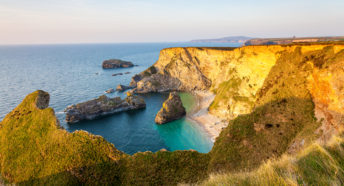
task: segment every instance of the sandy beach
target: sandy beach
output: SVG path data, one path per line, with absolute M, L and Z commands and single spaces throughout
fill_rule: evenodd
M 213 93 L 205 91 L 196 91 L 193 93 L 196 98 L 196 106 L 192 110 L 191 112 L 187 114 L 187 119 L 188 119 L 202 126 L 208 134 L 212 141 L 215 142 L 216 136 L 217 138 L 224 127 L 227 127 L 228 123 L 228 122 L 224 121 L 216 116 L 212 115 L 208 112 L 208 108 L 212 102 L 215 97 Z

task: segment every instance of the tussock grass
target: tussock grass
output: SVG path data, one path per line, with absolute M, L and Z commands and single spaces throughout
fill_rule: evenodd
M 212 174 L 209 179 L 200 184 L 203 185 L 269 185 L 344 185 L 344 179 L 343 163 L 344 157 L 344 142 L 342 137 L 338 138 L 338 136 L 333 138 L 332 142 L 328 145 L 322 146 L 316 143 L 314 143 L 300 152 L 296 155 L 285 155 L 278 159 L 267 161 L 257 169 L 253 171 L 245 171 L 237 173 L 219 174 Z

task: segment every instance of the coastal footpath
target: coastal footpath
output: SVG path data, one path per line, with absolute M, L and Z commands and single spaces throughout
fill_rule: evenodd
M 312 185 L 327 185 L 343 183 L 344 177 L 344 140 L 343 136 L 344 112 L 344 43 L 311 43 L 303 44 L 260 46 L 248 46 L 240 48 L 171 48 L 162 50 L 158 61 L 151 67 L 134 77 L 131 85 L 137 86 L 131 92 L 136 93 L 181 91 L 192 92 L 202 92 L 209 96 L 210 106 L 203 111 L 207 114 L 224 120 L 228 124 L 220 132 L 211 151 L 205 154 L 192 151 L 176 151 L 140 152 L 130 156 L 120 151 L 101 137 L 82 131 L 70 133 L 61 128 L 53 110 L 48 107 L 48 93 L 41 91 L 37 91 L 27 96 L 20 105 L 7 115 L 0 124 L 0 174 L 5 182 L 27 184 L 78 184 L 101 185 L 107 184 L 124 185 L 173 185 L 188 183 L 210 185 L 218 184 L 231 185 L 249 184 L 264 185 L 295 185 L 299 184 Z

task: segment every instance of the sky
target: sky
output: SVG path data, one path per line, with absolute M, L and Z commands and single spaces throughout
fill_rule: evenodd
M 229 36 L 272 37 L 335 36 L 344 35 L 344 0 L 234 0 L 99 0 L 0 0 L 0 44 L 44 44 L 67 43 L 114 43 L 137 42 L 177 42 L 198 39 L 217 38 Z

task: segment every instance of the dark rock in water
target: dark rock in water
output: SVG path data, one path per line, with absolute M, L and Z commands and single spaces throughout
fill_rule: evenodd
M 130 74 L 132 72 L 126 72 L 123 74 Z
M 130 89 L 133 87 L 122 85 L 118 85 L 116 89 L 118 91 L 122 92 L 126 90 Z
M 123 75 L 123 73 L 114 73 L 116 74 L 112 74 L 112 76 Z
M 163 104 L 163 106 L 157 114 L 155 120 L 156 123 L 158 124 L 162 124 L 179 119 L 183 117 L 186 113 L 185 108 L 183 107 L 181 99 L 177 92 L 173 92 L 171 93 L 170 93 L 169 97 Z
M 102 94 L 99 98 L 67 107 L 65 110 L 66 114 L 66 122 L 71 123 L 75 123 L 84 120 L 92 120 L 102 116 L 110 115 L 116 113 L 125 111 L 138 109 L 145 108 L 146 104 L 143 98 L 139 97 L 140 96 L 131 95 L 126 98 L 122 100 L 120 97 L 110 98 Z
M 102 63 L 102 67 L 105 69 L 124 68 L 132 67 L 134 66 L 132 62 L 125 61 L 117 59 L 109 59 L 111 60 L 107 60 Z
M 115 90 L 112 88 L 109 89 L 104 92 L 109 93 L 113 93 Z
M 48 107 L 49 106 L 50 96 L 48 93 L 41 90 L 39 90 L 38 93 L 38 95 L 36 99 L 36 107 L 40 109 L 44 109 Z

